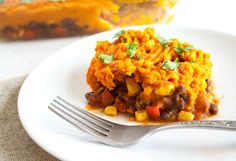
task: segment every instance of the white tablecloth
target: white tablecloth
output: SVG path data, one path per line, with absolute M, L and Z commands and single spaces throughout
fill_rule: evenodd
M 18 116 L 17 107 L 17 98 L 20 87 L 25 77 L 26 76 L 21 76 L 23 77 L 12 78 L 9 80 L 0 81 L 0 161 L 58 161 L 56 159 L 42 149 L 35 143 L 31 139 L 23 128 L 21 124 Z

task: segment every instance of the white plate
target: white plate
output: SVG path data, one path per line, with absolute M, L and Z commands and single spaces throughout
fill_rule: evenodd
M 115 161 L 126 160 L 144 161 L 155 160 L 186 160 L 190 158 L 193 160 L 230 160 L 236 157 L 236 140 L 235 133 L 229 132 L 202 130 L 173 130 L 160 132 L 145 140 L 137 144 L 123 148 L 116 148 L 98 143 L 95 139 L 82 132 L 60 118 L 48 109 L 49 102 L 57 95 L 69 100 L 70 102 L 84 108 L 86 101 L 84 95 L 90 90 L 86 82 L 86 72 L 91 59 L 95 53 L 94 50 L 97 40 L 112 40 L 111 37 L 119 30 L 113 30 L 85 38 L 64 48 L 53 55 L 46 60 L 28 76 L 21 89 L 18 100 L 18 108 L 20 118 L 24 127 L 33 140 L 48 152 L 60 159 L 65 160 L 91 160 L 102 161 L 111 160 Z M 213 119 L 236 119 L 236 78 L 235 74 L 236 64 L 236 45 L 235 47 L 236 37 L 214 31 L 182 27 L 164 26 L 159 26 L 155 25 L 156 30 L 165 37 L 170 38 L 176 37 L 183 41 L 191 42 L 194 46 L 211 53 L 211 58 L 213 62 L 213 72 L 218 94 L 223 97 L 220 106 L 219 115 Z M 118 118 L 105 117 L 119 123 L 129 123 L 126 118 L 116 117 Z M 132 27 L 132 29 L 143 29 L 145 26 L 139 27 Z

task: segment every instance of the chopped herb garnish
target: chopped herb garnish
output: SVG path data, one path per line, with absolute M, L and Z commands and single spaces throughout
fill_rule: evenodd
M 188 51 L 184 48 L 179 47 L 175 47 L 174 50 L 179 54 L 181 54 L 183 52 Z
M 4 0 L 0 0 L 0 4 L 3 4 L 4 2 Z
M 179 46 L 174 48 L 175 51 L 179 54 L 183 53 L 181 52 L 186 52 L 191 50 L 194 49 L 193 45 L 190 45 L 187 47 L 186 48 L 180 47 L 180 44 Z
M 168 41 L 160 35 L 158 34 L 156 34 L 156 38 L 157 37 L 160 44 L 165 48 L 169 47 L 168 46 Z
M 131 58 L 133 58 L 136 52 L 137 46 L 138 48 L 138 45 L 134 43 L 129 43 L 127 47 L 127 55 Z
M 174 61 L 174 62 L 179 63 L 179 58 L 177 57 Z
M 190 45 L 185 49 L 190 50 L 194 49 L 194 46 L 190 44 Z
M 99 60 L 104 63 L 107 64 L 111 63 L 114 59 L 115 58 L 111 55 L 103 54 L 99 54 L 98 57 Z
M 48 0 L 51 2 L 65 2 L 65 0 Z
M 26 3 L 32 3 L 32 0 L 21 0 L 21 2 Z
M 174 70 L 175 71 L 179 68 L 180 64 L 179 65 L 179 60 L 177 57 L 174 62 L 169 60 L 165 60 L 163 63 L 162 67 L 164 68 L 162 69 L 170 70 Z
M 124 30 L 122 30 L 118 32 L 111 38 L 116 38 L 122 36 L 124 34 Z

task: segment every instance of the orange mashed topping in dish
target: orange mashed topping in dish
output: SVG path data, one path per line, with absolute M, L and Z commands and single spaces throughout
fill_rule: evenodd
M 90 34 L 107 30 L 119 26 L 136 25 L 168 22 L 169 14 L 172 7 L 174 7 L 176 0 L 0 0 L 0 38 L 4 38 L 12 40 L 23 39 L 30 39 L 54 37 L 73 36 L 88 33 Z
M 97 41 L 96 53 L 91 62 L 87 75 L 87 82 L 92 89 L 92 92 L 87 93 L 86 96 L 89 105 L 102 107 L 107 115 L 115 116 L 118 112 L 125 113 L 129 113 L 135 117 L 137 121 L 151 120 L 168 121 L 183 121 L 200 120 L 205 119 L 212 115 L 215 115 L 218 111 L 218 105 L 219 101 L 214 93 L 214 86 L 211 79 L 212 63 L 210 60 L 210 55 L 188 43 L 182 43 L 177 39 L 172 39 L 168 40 L 157 34 L 153 28 L 147 28 L 143 31 L 137 30 L 123 30 L 115 34 L 113 42 L 105 41 Z

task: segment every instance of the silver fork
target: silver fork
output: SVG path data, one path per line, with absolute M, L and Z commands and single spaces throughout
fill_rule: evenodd
M 176 128 L 202 128 L 224 130 L 231 130 L 236 131 L 236 121 L 224 120 L 195 121 L 186 122 L 182 122 L 166 123 L 159 125 L 137 125 L 131 126 L 123 125 L 111 122 L 103 119 L 81 108 L 80 108 L 57 96 L 50 104 L 48 108 L 64 119 L 87 133 L 92 135 L 97 138 L 101 142 L 114 146 L 124 146 L 132 144 L 158 131 Z

